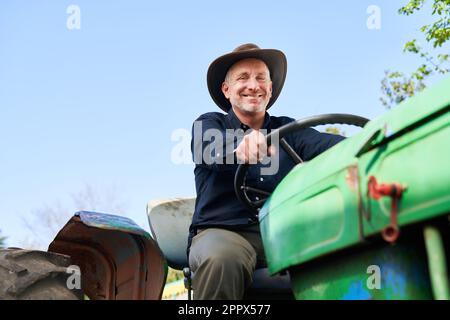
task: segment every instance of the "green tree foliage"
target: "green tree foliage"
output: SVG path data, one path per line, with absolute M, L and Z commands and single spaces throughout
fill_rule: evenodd
M 331 126 L 330 126 L 326 128 L 325 131 L 327 133 L 338 135 L 346 136 L 345 132 L 341 130 L 340 129 L 339 127 Z
M 449 72 L 448 65 L 449 60 L 449 55 L 445 53 L 436 54 L 434 55 L 424 50 L 416 39 L 412 39 L 405 44 L 403 52 L 417 55 L 422 61 L 415 71 L 410 74 L 406 74 L 398 71 L 385 71 L 385 76 L 381 82 L 382 96 L 379 98 L 385 107 L 390 108 L 421 91 L 426 87 L 425 80 L 434 74 L 444 74 Z M 423 34 L 427 43 L 432 44 L 434 50 L 441 49 L 442 45 L 450 39 L 450 0 L 433 0 L 431 15 L 434 21 L 431 23 L 423 26 L 419 29 Z M 426 0 L 409 0 L 405 6 L 399 9 L 399 14 L 408 16 L 422 9 L 425 4 Z
M 6 237 L 1 236 L 1 229 L 0 231 L 0 248 L 2 248 L 6 245 L 5 243 Z
M 167 280 L 166 278 L 166 283 L 170 283 L 184 278 L 183 272 L 178 270 L 173 269 L 169 267 L 168 271 Z

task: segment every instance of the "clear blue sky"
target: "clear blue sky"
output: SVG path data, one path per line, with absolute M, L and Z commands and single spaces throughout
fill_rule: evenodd
M 243 43 L 253 42 L 265 48 L 276 48 L 284 51 L 288 59 L 288 74 L 284 90 L 270 113 L 298 118 L 315 114 L 335 112 L 353 113 L 372 118 L 386 112 L 379 101 L 381 79 L 386 68 L 409 70 L 418 64 L 418 59 L 402 54 L 403 44 L 418 33 L 419 26 L 424 25 L 423 16 L 401 17 L 396 10 L 407 1 L 376 0 L 322 1 L 241 1 L 165 1 L 121 0 L 113 1 L 83 0 L 33 1 L 1 0 L 0 6 L 0 227 L 10 246 L 17 245 L 26 235 L 20 217 L 30 215 L 34 209 L 59 200 L 64 204 L 87 183 L 101 189 L 116 185 L 128 206 L 124 213 L 147 230 L 145 211 L 147 201 L 153 199 L 194 195 L 193 164 L 177 165 L 171 162 L 171 150 L 177 142 L 171 141 L 173 131 L 180 128 L 190 130 L 192 122 L 201 113 L 219 110 L 209 96 L 205 81 L 207 67 L 213 59 Z M 81 11 L 81 30 L 69 30 L 65 24 L 69 16 L 65 11 L 70 4 L 78 5 Z M 381 30 L 369 30 L 366 25 L 368 6 L 374 4 L 381 8 Z

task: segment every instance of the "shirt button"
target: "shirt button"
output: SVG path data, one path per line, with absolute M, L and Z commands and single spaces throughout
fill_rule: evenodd
M 264 178 L 261 177 L 260 180 L 261 182 L 264 181 Z
M 256 196 L 255 199 L 258 200 L 259 200 L 259 197 Z

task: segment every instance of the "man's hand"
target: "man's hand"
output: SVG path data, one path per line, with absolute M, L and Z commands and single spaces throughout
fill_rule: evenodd
M 236 149 L 236 156 L 239 161 L 250 164 L 255 164 L 259 161 L 262 161 L 263 158 L 269 155 L 269 156 L 275 153 L 275 149 L 273 146 L 267 147 L 266 138 L 259 130 L 254 130 L 247 135 L 245 135 L 243 139 Z

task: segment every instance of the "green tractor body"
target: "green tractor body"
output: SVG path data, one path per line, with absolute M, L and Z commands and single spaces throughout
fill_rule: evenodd
M 449 298 L 446 265 L 449 256 L 448 239 L 448 217 L 450 207 L 450 78 L 403 103 L 384 115 L 368 123 L 363 130 L 354 136 L 343 141 L 307 163 L 296 166 L 277 187 L 259 213 L 261 231 L 270 273 L 274 274 L 288 270 L 291 275 L 293 291 L 297 299 L 408 299 Z M 376 281 L 375 276 L 379 276 L 379 285 Z

